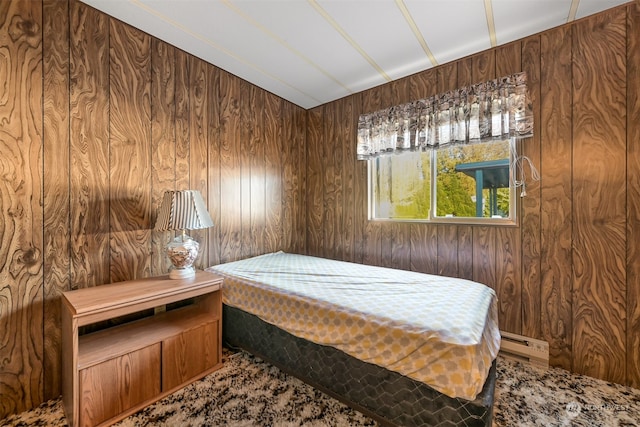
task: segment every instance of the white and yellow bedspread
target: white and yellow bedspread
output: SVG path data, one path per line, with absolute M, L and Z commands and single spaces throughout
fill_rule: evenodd
M 427 384 L 447 396 L 473 400 L 481 390 L 500 345 L 495 292 L 485 285 L 465 280 L 278 252 L 207 268 L 224 276 L 223 302 L 252 314 L 294 335 L 319 344 L 333 346 L 361 360 L 381 366 Z

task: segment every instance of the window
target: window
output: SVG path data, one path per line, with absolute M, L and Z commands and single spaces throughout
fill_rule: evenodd
M 404 151 L 398 154 L 382 155 L 369 160 L 369 198 L 370 218 L 377 220 L 449 222 L 474 223 L 478 222 L 515 223 L 515 192 L 511 177 L 511 166 L 515 153 L 515 144 L 507 140 L 446 147 L 437 150 L 417 151 Z

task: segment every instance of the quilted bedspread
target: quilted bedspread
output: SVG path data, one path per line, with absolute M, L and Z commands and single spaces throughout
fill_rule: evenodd
M 451 397 L 473 400 L 481 390 L 500 345 L 495 291 L 486 286 L 473 281 L 278 252 L 214 266 L 206 269 L 224 275 L 223 302 L 252 314 L 296 336 L 323 345 L 333 346 L 356 358 L 383 367 L 427 384 L 436 390 Z

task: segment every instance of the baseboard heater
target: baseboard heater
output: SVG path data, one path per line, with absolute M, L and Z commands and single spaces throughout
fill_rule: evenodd
M 506 358 L 523 362 L 546 369 L 549 367 L 549 346 L 548 342 L 507 332 L 500 331 L 502 337 L 500 349 L 500 355 Z

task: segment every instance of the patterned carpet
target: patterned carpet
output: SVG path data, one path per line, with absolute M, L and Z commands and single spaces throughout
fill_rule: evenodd
M 363 415 L 245 352 L 235 353 L 225 350 L 223 368 L 117 424 L 121 427 L 156 426 L 273 426 L 281 427 L 300 426 L 373 426 L 378 425 Z M 544 371 L 516 362 L 499 358 L 494 412 L 494 427 L 521 426 L 640 426 L 640 391 L 582 376 L 574 375 L 559 369 Z M 0 426 L 66 426 L 61 400 L 57 399 L 44 403 L 35 409 L 0 421 Z

